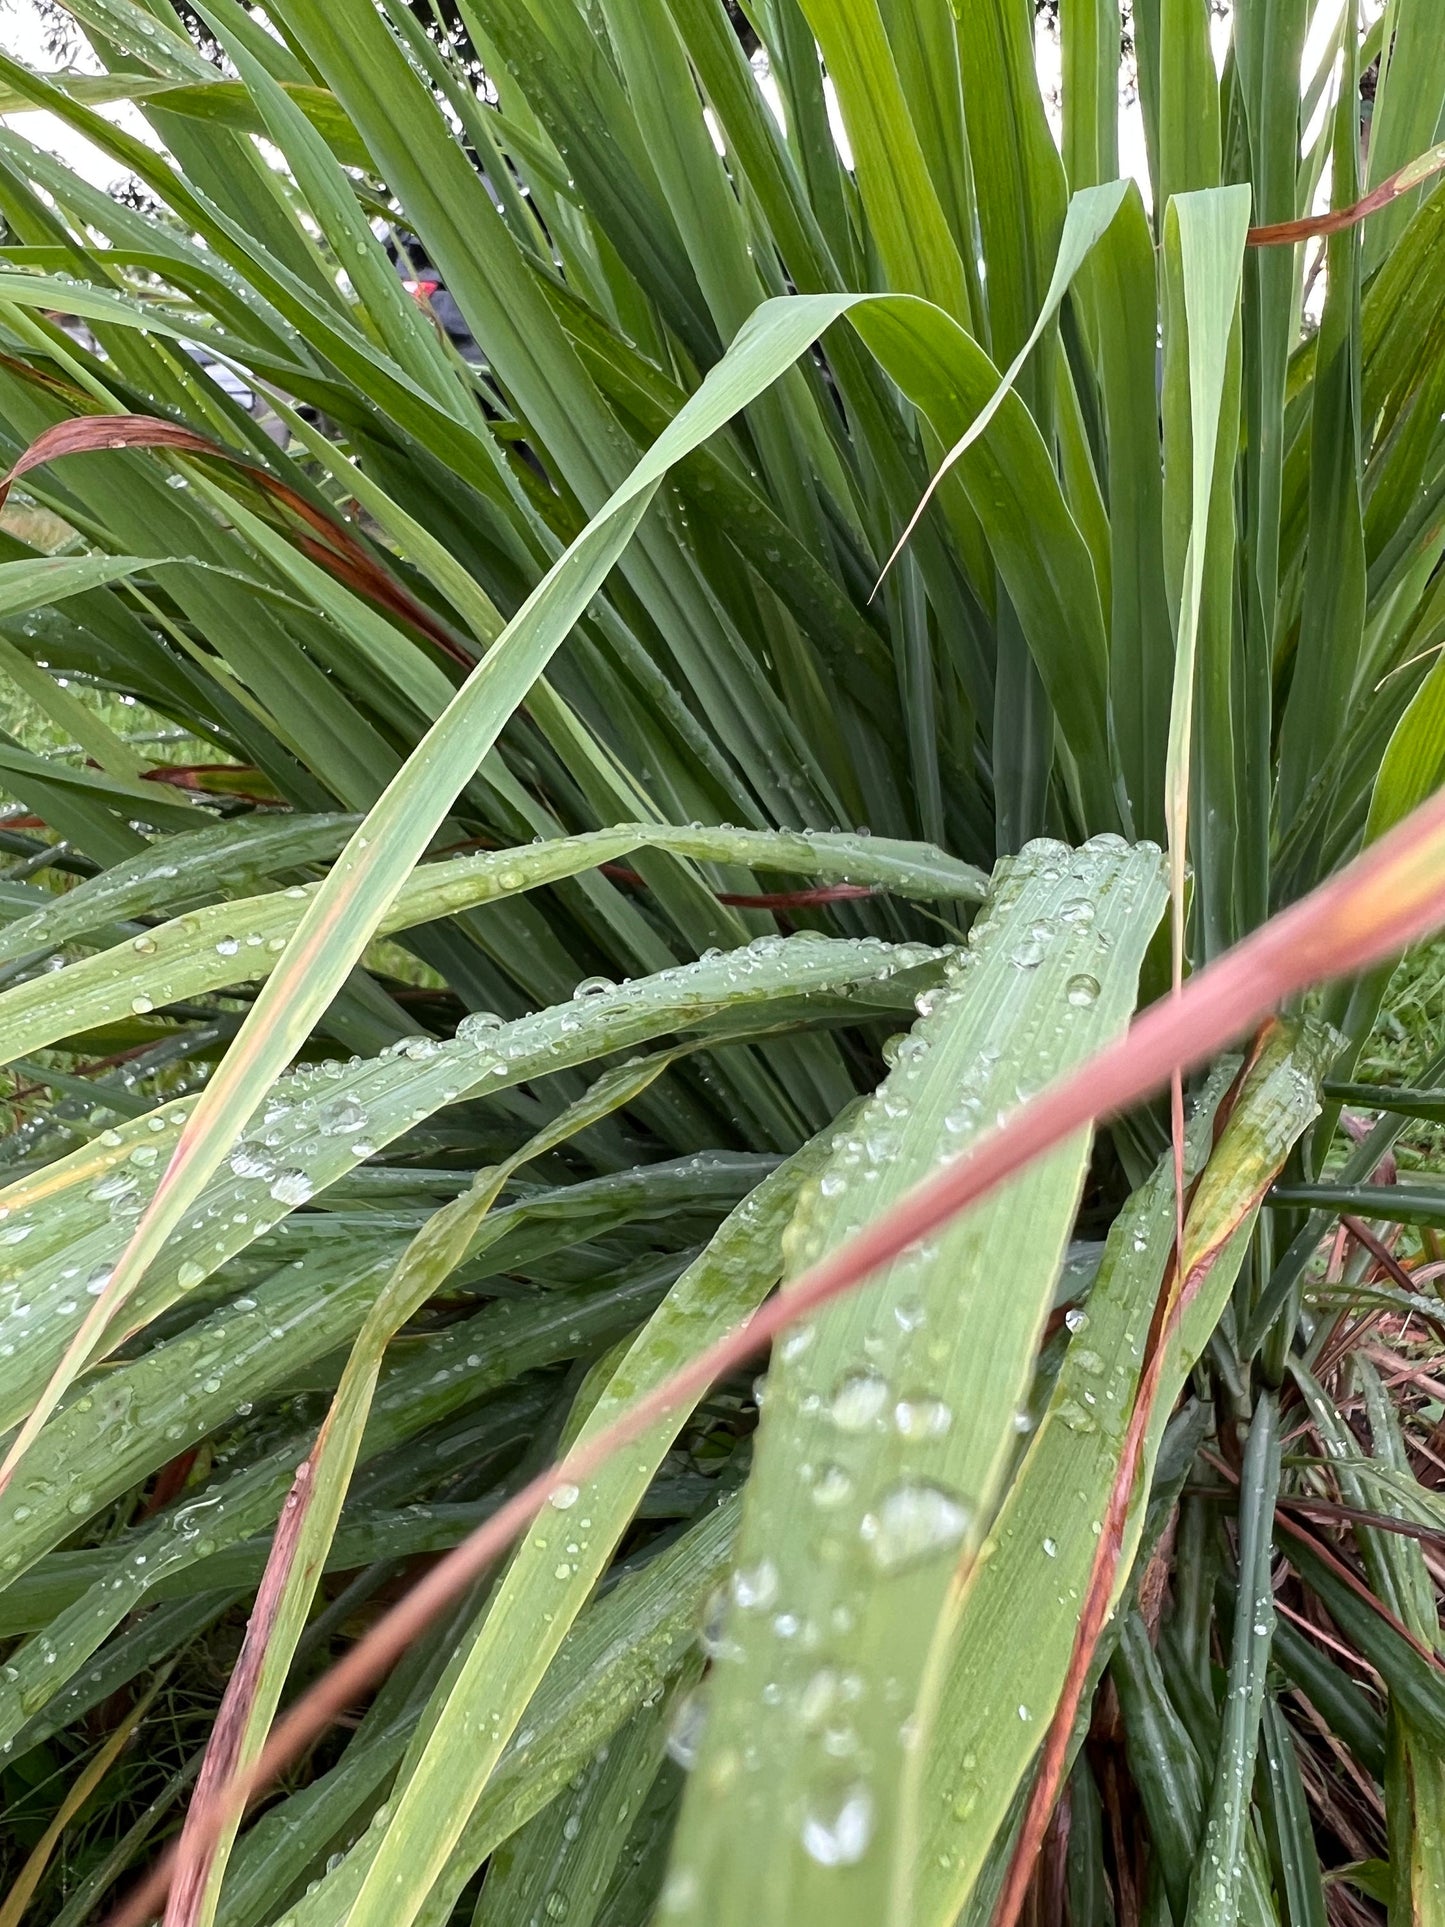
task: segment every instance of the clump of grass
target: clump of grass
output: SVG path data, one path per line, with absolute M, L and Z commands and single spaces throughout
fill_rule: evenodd
M 1368 1143 L 1309 1129 L 1330 1079 L 1419 1085 L 1434 1059 L 1445 951 L 1412 950 L 1381 1004 L 1356 980 L 1288 1001 L 1279 1024 L 1201 1067 L 1179 1145 L 1167 1100 L 1087 1124 L 1101 1057 L 1145 1010 L 1145 1043 L 1243 942 L 1323 887 L 1438 785 L 1442 155 L 1415 155 L 1445 111 L 1445 58 L 1428 0 L 1405 0 L 1302 77 L 1305 9 L 1238 6 L 1220 74 L 1203 0 L 1164 8 L 1137 66 L 1151 193 L 1118 178 L 1116 12 L 1067 4 L 1056 144 L 1019 9 L 819 0 L 674 0 L 467 4 L 436 37 L 390 0 L 280 0 L 208 9 L 224 71 L 162 4 L 74 4 L 106 71 L 57 83 L 0 56 L 0 84 L 96 141 L 163 212 L 103 199 L 8 126 L 0 193 L 13 252 L 0 288 L 0 461 L 17 479 L 0 527 L 0 835 L 0 1037 L 12 1099 L 0 1120 L 0 1864 L 11 1883 L 126 1717 L 137 1731 L 54 1840 L 32 1912 L 63 1927 L 99 1918 L 191 1815 L 184 1927 L 467 1927 L 1049 1922 L 1358 1923 L 1430 1889 L 1444 1837 L 1434 1236 L 1349 1208 L 1384 1156 L 1438 1170 L 1440 1128 L 1398 1118 Z M 1083 1065 L 1073 1134 L 784 1337 L 801 1277 L 916 1209 L 915 1183 L 971 1184 L 977 1143 Z M 253 1760 L 288 1704 L 400 1623 L 409 1637 L 232 1835 L 199 1749 Z M 1425 929 L 1431 874 L 1366 868 L 1266 973 L 1271 994 Z M 596 1459 L 531 1518 L 511 1559 L 437 1613 L 389 1618 L 441 1553 L 468 1544 L 576 1442 Z M 701 1355 L 729 1369 L 611 1456 L 594 1441 Z M 286 427 L 279 446 L 182 343 L 241 368 Z M 140 143 L 93 110 L 125 91 L 157 137 Z M 757 1314 L 779 1342 L 744 1368 L 731 1335 Z M 84 307 L 86 343 L 50 317 Z

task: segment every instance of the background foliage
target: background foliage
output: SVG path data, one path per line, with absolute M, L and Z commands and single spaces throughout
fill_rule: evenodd
M 0 783 L 20 801 L 0 829 L 0 1040 L 14 1080 L 0 1152 L 0 1403 L 16 1469 L 0 1497 L 5 1922 L 95 1919 L 179 1822 L 213 1720 L 251 1758 L 274 1712 L 533 1470 L 648 1388 L 1168 988 L 1171 887 L 1181 971 L 1213 959 L 1403 816 L 1441 776 L 1445 193 L 1429 178 L 1328 239 L 1256 249 L 1246 230 L 1357 201 L 1445 134 L 1445 54 L 1429 0 L 1394 0 L 1376 25 L 1298 0 L 1239 0 L 1221 73 L 1203 0 L 1154 0 L 1131 18 L 1149 186 L 1118 182 L 1119 15 L 1111 0 L 1062 0 L 1062 136 L 1051 134 L 1022 1 L 457 0 L 466 47 L 409 6 L 72 1 L 100 75 L 45 77 L 0 57 L 0 446 L 19 470 L 0 542 L 0 669 L 15 694 Z M 1319 998 L 1191 1093 L 1183 1317 L 1150 1338 L 1177 1226 L 1166 1112 L 1147 1108 L 1058 1150 L 980 1207 L 553 1506 L 516 1552 L 289 1774 L 171 1921 L 442 1923 L 989 1919 L 1088 1598 L 1112 1599 L 1027 1905 L 1041 1921 L 1427 1921 L 1445 1910 L 1438 1299 L 1437 1042 L 1387 1052 L 1380 973 Z M 159 212 L 101 194 L 26 136 L 39 105 L 91 136 Z M 472 363 L 400 282 L 387 242 L 417 238 L 479 345 Z M 298 1460 L 311 1490 L 244 1655 L 239 1642 Z M 1134 1416 L 1144 1429 L 1115 1571 L 1096 1565 Z M 945 452 L 971 431 L 894 565 L 883 568 Z M 95 110 L 126 99 L 157 145 L 121 134 Z M 226 365 L 268 401 L 262 422 L 214 379 Z

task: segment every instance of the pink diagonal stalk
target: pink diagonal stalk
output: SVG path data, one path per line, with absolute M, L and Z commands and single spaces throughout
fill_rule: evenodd
M 430 1622 L 519 1536 L 559 1486 L 584 1484 L 614 1454 L 672 1413 L 691 1408 L 714 1381 L 821 1306 L 847 1292 L 1075 1131 L 1139 1102 L 1178 1072 L 1199 1065 L 1255 1026 L 1289 997 L 1326 978 L 1353 974 L 1397 952 L 1445 922 L 1445 791 L 1441 791 L 1330 881 L 1277 917 L 1139 1017 L 1125 1036 L 1019 1108 L 966 1155 L 914 1188 L 887 1213 L 815 1265 L 733 1332 L 715 1342 L 599 1433 L 533 1480 L 435 1567 L 280 1719 L 244 1788 L 218 1786 L 188 1822 L 195 1847 L 215 1837 L 233 1802 L 263 1787 L 342 1711 L 370 1690 Z M 129 1896 L 108 1927 L 142 1927 L 163 1899 L 172 1875 L 167 1859 Z
M 1388 177 L 1351 206 L 1316 216 L 1250 228 L 1246 243 L 1254 248 L 1293 245 L 1309 239 L 1328 236 L 1347 230 L 1415 188 L 1445 168 L 1445 141 L 1423 153 Z
M 286 1585 L 296 1558 L 312 1490 L 311 1477 L 319 1445 L 299 1468 L 277 1525 L 267 1566 L 246 1630 L 243 1645 L 210 1736 L 192 1804 L 195 1814 L 223 1814 L 234 1794 L 248 1713 L 255 1697 L 269 1641 L 284 1598 Z M 218 1831 L 212 1826 L 194 1852 L 190 1852 L 186 1828 L 179 1839 L 180 1854 L 174 1867 L 166 1919 L 184 1924 L 195 1921 L 203 1906 Z

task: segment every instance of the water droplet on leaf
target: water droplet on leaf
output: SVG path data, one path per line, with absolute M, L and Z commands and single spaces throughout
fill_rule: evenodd
M 968 1529 L 970 1512 L 955 1495 L 928 1481 L 904 1481 L 885 1493 L 874 1510 L 865 1515 L 859 1530 L 872 1562 L 881 1572 L 890 1573 L 906 1569 L 957 1545 Z

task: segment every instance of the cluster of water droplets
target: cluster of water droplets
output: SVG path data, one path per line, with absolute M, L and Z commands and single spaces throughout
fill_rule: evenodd
M 850 1675 L 845 1656 L 873 1588 L 903 1580 L 931 1565 L 950 1570 L 975 1528 L 974 1507 L 948 1475 L 961 1425 L 943 1389 L 956 1340 L 958 1276 L 943 1278 L 936 1241 L 906 1255 L 855 1301 L 872 1316 L 854 1321 L 851 1357 L 816 1347 L 814 1327 L 804 1324 L 776 1347 L 767 1391 L 796 1434 L 787 1483 L 790 1508 L 800 1490 L 808 1501 L 806 1606 L 788 1597 L 798 1559 L 744 1558 L 711 1612 L 703 1644 L 716 1665 L 744 1667 L 755 1694 L 753 1720 L 791 1724 L 796 1737 L 765 1749 L 734 1727 L 702 1750 L 702 1769 L 719 1789 L 763 1759 L 792 1759 L 797 1835 L 803 1853 L 822 1868 L 857 1865 L 875 1833 L 878 1775 L 898 1770 L 877 1748 L 911 1744 L 906 1703 L 866 1706 L 870 1694 L 887 1699 L 889 1682 Z M 838 1133 L 827 1166 L 797 1212 L 785 1243 L 788 1272 L 801 1272 L 872 1217 L 907 1183 L 924 1174 L 913 1146 L 927 1144 L 925 1164 L 957 1156 L 1034 1091 L 1008 1067 L 1021 993 L 993 974 L 986 995 L 973 989 L 984 958 L 1032 980 L 1047 964 L 1046 991 L 1061 1027 L 1097 1004 L 1113 920 L 1140 883 L 1158 879 L 1118 838 L 1102 837 L 1080 851 L 1040 838 L 1001 870 L 997 888 L 941 982 L 919 995 L 916 1025 L 884 1050 L 889 1075 L 872 1100 Z M 1106 1367 L 1088 1346 L 1082 1314 L 1069 1321 L 1078 1415 L 1062 1415 L 1087 1428 Z M 759 1518 L 757 1543 L 789 1544 L 797 1529 L 780 1523 L 771 1541 Z M 688 1912 L 686 1868 L 665 1911 Z M 963 1264 L 968 1232 L 951 1231 L 947 1246 Z M 1021 1411 L 1016 1430 L 1027 1432 L 1033 1419 Z
M 788 982 L 815 975 L 835 989 L 860 981 L 877 982 L 937 955 L 921 946 L 893 946 L 870 941 L 810 944 L 765 937 L 708 965 L 684 965 L 645 980 L 613 986 L 594 980 L 581 986 L 574 1002 L 507 1023 L 482 1011 L 464 1019 L 452 1041 L 422 1035 L 401 1039 L 376 1059 L 298 1067 L 280 1086 L 230 1157 L 227 1175 L 213 1182 L 182 1234 L 201 1245 L 202 1276 L 288 1211 L 309 1201 L 319 1190 L 443 1104 L 535 1075 L 559 1058 L 572 1062 L 633 1042 L 684 1020 L 691 1009 L 726 1004 L 756 988 L 764 996 L 779 988 L 773 958 L 789 943 Z M 597 1016 L 596 1027 L 579 1038 L 592 1010 Z
M 175 1272 L 147 1302 L 151 1312 L 176 1292 L 193 1289 L 218 1266 L 387 1139 L 486 1078 L 519 1078 L 565 1047 L 573 1026 L 592 1009 L 637 1016 L 661 1003 L 658 1025 L 670 1026 L 671 1013 L 806 985 L 840 991 L 859 983 L 877 983 L 938 955 L 922 947 L 763 938 L 743 950 L 636 985 L 583 984 L 572 1011 L 546 1012 L 508 1027 L 485 1012 L 467 1019 L 451 1042 L 428 1037 L 404 1039 L 381 1059 L 301 1068 L 285 1079 L 186 1221 L 175 1245 Z M 108 1282 L 120 1222 L 139 1214 L 164 1166 L 186 1112 L 179 1108 L 113 1135 L 116 1156 L 90 1183 L 87 1199 L 101 1246 L 43 1279 L 56 1319 L 73 1321 Z M 170 1443 L 201 1433 L 229 1410 L 247 1406 L 255 1348 L 238 1350 L 227 1312 L 165 1354 L 189 1394 L 161 1429 Z M 0 1209 L 0 1249 L 44 1238 L 41 1215 Z M 286 1343 L 295 1331 L 263 1295 L 243 1302 L 260 1319 L 264 1344 Z M 927 1399 L 898 1401 L 901 1430 L 937 1431 L 943 1423 Z M 64 1512 L 80 1517 L 104 1501 L 105 1481 L 67 1495 Z M 207 1526 L 195 1508 L 183 1508 L 181 1532 L 204 1557 Z M 33 1501 L 53 1502 L 55 1495 L 17 1484 L 12 1526 L 24 1526 L 19 1510 Z M 881 1512 L 884 1561 L 902 1523 L 895 1503 Z M 856 1806 L 839 1820 L 843 1852 L 859 1833 Z M 32 1307 L 15 1287 L 7 1311 L 23 1327 Z M 221 955 L 241 950 L 244 939 L 225 931 L 215 942 Z M 441 1374 L 473 1372 L 481 1355 L 467 1353 Z M 778 1613 L 779 1637 L 792 1637 L 801 1629 Z M 127 1415 L 118 1408 L 115 1422 L 123 1431 Z M 10 1323 L 0 1304 L 0 1329 Z

